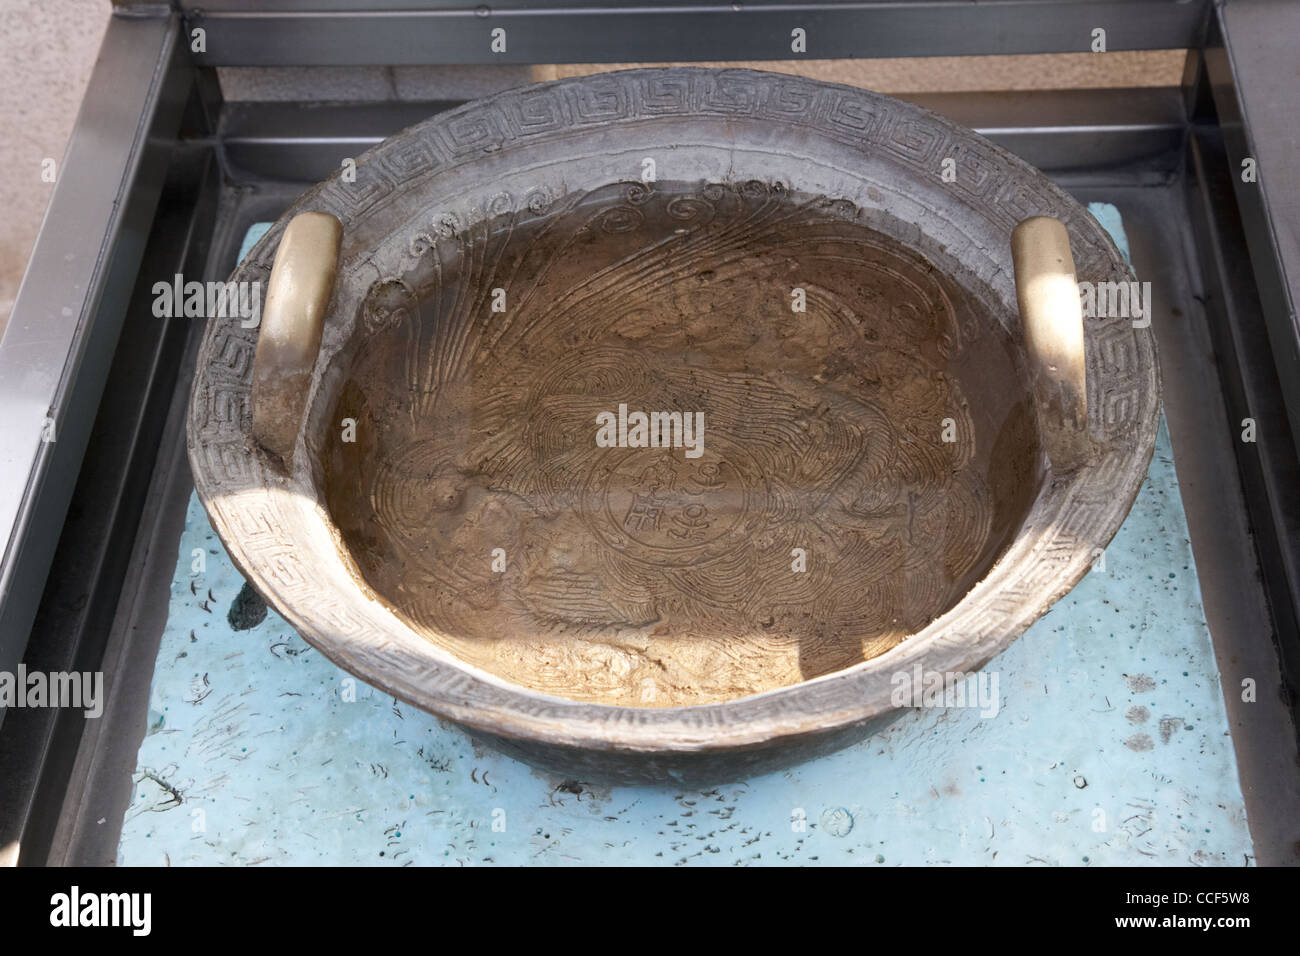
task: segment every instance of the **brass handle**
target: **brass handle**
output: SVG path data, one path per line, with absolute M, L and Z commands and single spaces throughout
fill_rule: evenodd
M 1087 393 L 1083 319 L 1074 264 L 1066 227 L 1055 218 L 1041 216 L 1024 219 L 1012 231 L 1011 244 L 1016 292 L 1031 373 L 1040 404 L 1050 416 L 1059 436 L 1046 449 L 1056 468 L 1067 468 L 1077 464 L 1087 449 Z
M 337 218 L 327 213 L 309 212 L 296 215 L 283 232 L 268 282 L 255 354 L 251 394 L 253 437 L 261 446 L 289 464 L 305 411 L 311 376 L 321 341 L 324 319 L 336 275 L 343 227 Z

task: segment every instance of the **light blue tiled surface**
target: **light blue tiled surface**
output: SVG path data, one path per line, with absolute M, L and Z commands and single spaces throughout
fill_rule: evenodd
M 353 703 L 340 690 L 349 676 L 314 651 L 272 611 L 252 630 L 233 631 L 226 613 L 243 583 L 192 496 L 151 696 L 150 732 L 140 748 L 135 790 L 118 849 L 120 864 L 632 864 L 856 863 L 861 864 L 1242 864 L 1253 857 L 1209 632 L 1206 627 L 1166 430 L 1162 425 L 1149 475 L 1127 521 L 1106 552 L 1105 562 L 988 667 L 999 674 L 1001 710 L 992 720 L 971 709 L 914 710 L 884 732 L 840 753 L 781 772 L 704 792 L 670 787 L 594 787 L 538 772 L 472 742 L 456 728 L 358 683 Z M 191 575 L 194 548 L 206 555 L 205 573 Z M 838 807 L 852 815 L 851 830 L 827 815 Z M 1091 208 L 1114 233 L 1106 208 Z

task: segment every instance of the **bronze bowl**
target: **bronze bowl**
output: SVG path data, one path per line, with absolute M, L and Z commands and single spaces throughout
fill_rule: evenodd
M 390 138 L 297 201 L 231 276 L 269 289 L 260 328 L 213 318 L 201 347 L 189 418 L 189 453 L 198 493 L 232 560 L 268 603 L 329 659 L 390 694 L 453 721 L 532 763 L 587 778 L 634 782 L 722 779 L 775 767 L 852 742 L 899 712 L 899 673 L 971 674 L 990 660 L 1080 580 L 1123 522 L 1147 470 L 1158 421 L 1159 389 L 1152 331 L 1127 319 L 1078 317 L 1077 282 L 1127 282 L 1133 277 L 1109 236 L 1083 208 L 1023 161 L 939 115 L 859 89 L 761 71 L 664 68 L 601 74 L 512 90 L 435 117 Z M 1047 267 L 1068 280 L 1075 316 L 1036 318 L 1030 274 Z M 655 416 L 651 445 L 636 413 Z

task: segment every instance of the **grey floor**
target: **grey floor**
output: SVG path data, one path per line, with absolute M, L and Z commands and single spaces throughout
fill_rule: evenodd
M 0 0 L 0 131 L 0 167 L 8 174 L 0 178 L 0 311 L 0 334 L 6 325 L 27 262 L 55 183 L 42 181 L 43 160 L 54 159 L 56 177 L 112 6 L 105 0 Z

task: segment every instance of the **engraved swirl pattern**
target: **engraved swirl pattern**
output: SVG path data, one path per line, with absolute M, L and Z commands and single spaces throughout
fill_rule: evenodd
M 989 564 L 1028 505 L 1017 487 L 997 501 L 987 473 L 994 434 L 978 434 L 968 390 L 1001 422 L 1024 402 L 1009 342 L 990 348 L 998 325 L 918 255 L 843 219 L 827 200 L 792 197 L 782 183 L 749 182 L 731 186 L 616 183 L 576 198 L 538 220 L 501 195 L 459 231 L 434 229 L 408 274 L 376 281 L 363 307 L 361 343 L 334 417 L 358 421 L 359 442 L 332 441 L 326 482 L 329 505 L 365 580 L 416 629 L 461 657 L 518 684 L 584 701 L 663 706 L 732 698 L 826 674 L 882 653 L 950 607 Z M 595 416 L 623 404 L 632 410 L 703 411 L 706 426 L 700 458 L 677 449 L 596 447 Z M 1032 475 L 1033 441 L 1015 451 L 1022 473 Z M 978 342 L 963 348 L 962 322 L 981 326 Z M 985 384 L 962 380 L 977 353 Z M 505 311 L 492 311 L 493 289 L 506 290 Z M 505 553 L 505 571 L 492 569 L 494 548 Z M 797 286 L 807 309 L 790 307 Z

